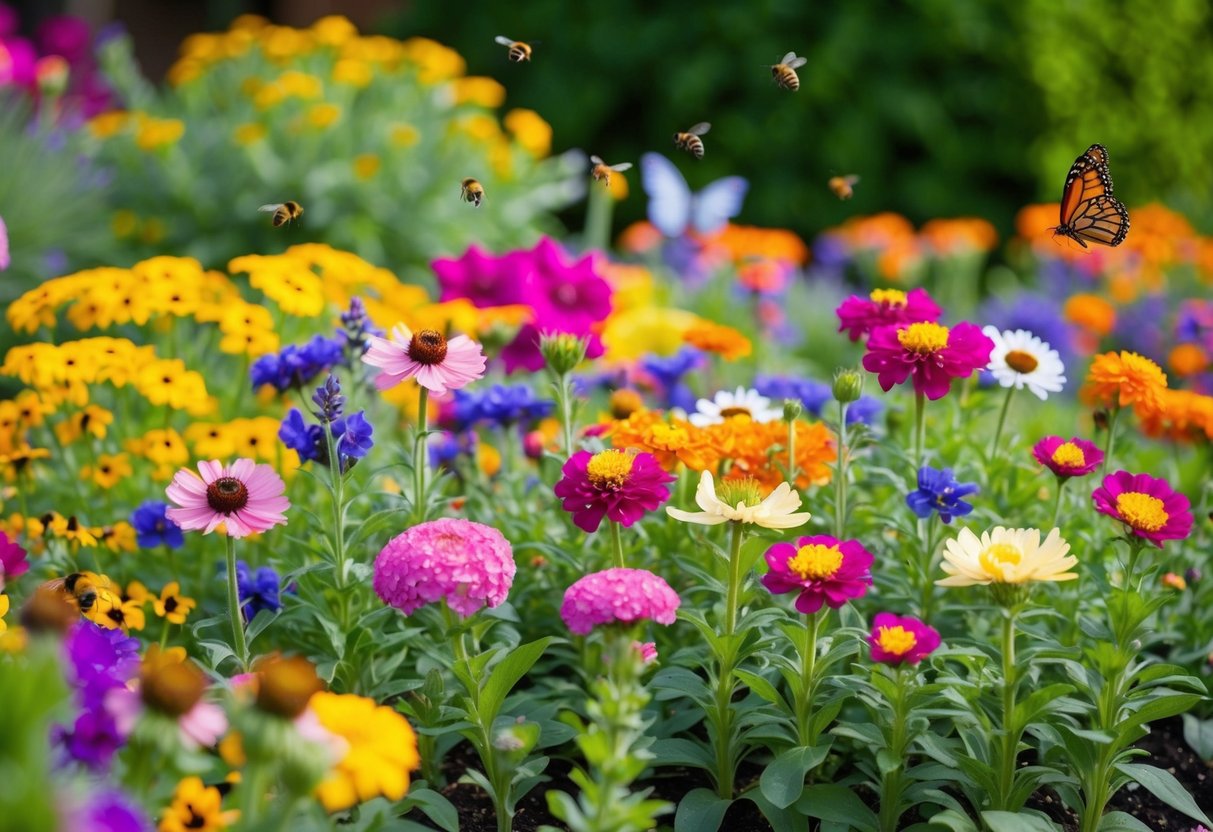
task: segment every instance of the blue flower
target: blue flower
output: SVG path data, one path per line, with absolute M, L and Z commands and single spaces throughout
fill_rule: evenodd
M 301 461 L 320 460 L 324 454 L 324 432 L 320 426 L 304 422 L 303 412 L 293 407 L 281 424 L 278 435 L 285 446 L 297 452 Z
M 318 409 L 313 411 L 313 415 L 324 424 L 335 422 L 341 417 L 346 399 L 341 394 L 341 387 L 337 377 L 330 373 L 323 384 L 316 389 L 311 399 Z
M 479 422 L 488 422 L 497 426 L 507 426 L 544 417 L 554 410 L 554 402 L 536 398 L 532 389 L 524 384 L 511 386 L 496 384 L 486 390 L 474 391 L 456 390 L 454 401 L 454 420 L 458 428 L 466 428 Z
M 432 435 L 428 444 L 428 453 L 431 469 L 445 468 L 453 470 L 456 459 L 463 454 L 470 455 L 474 454 L 478 440 L 476 433 L 469 431 L 458 433 L 443 431 Z
M 254 391 L 264 385 L 271 385 L 280 392 L 295 388 L 302 388 L 322 372 L 343 362 L 343 339 L 317 335 L 303 345 L 287 345 L 279 353 L 262 356 L 250 367 L 250 378 Z
M 152 548 L 163 545 L 171 549 L 178 549 L 185 543 L 181 528 L 166 516 L 167 504 L 157 501 L 147 501 L 140 506 L 132 513 L 130 521 L 136 532 L 138 547 L 143 548 Z
M 755 380 L 754 389 L 760 394 L 778 402 L 786 399 L 799 400 L 807 412 L 816 417 L 820 417 L 824 408 L 832 399 L 832 390 L 831 385 L 814 380 L 779 376 L 770 376 L 760 375 Z
M 280 579 L 276 570 L 268 566 L 263 566 L 253 572 L 245 561 L 237 561 L 236 569 L 238 593 L 245 621 L 250 621 L 262 610 L 276 612 L 281 609 L 280 596 Z
M 338 331 L 338 337 L 343 340 L 344 344 L 354 357 L 359 357 L 369 349 L 369 336 L 383 336 L 384 332 L 372 324 L 367 314 L 365 306 L 360 297 L 354 296 L 351 300 L 348 310 L 342 313 L 340 317 L 342 326 Z
M 693 347 L 685 346 L 672 356 L 647 355 L 640 362 L 641 368 L 661 385 L 665 406 L 670 407 L 678 407 L 688 411 L 695 411 L 696 396 L 682 379 L 688 373 L 703 365 L 704 353 Z
M 848 426 L 861 423 L 874 428 L 883 411 L 883 403 L 878 399 L 865 395 L 849 405 L 846 411 L 846 422 Z
M 281 424 L 278 434 L 284 445 L 298 453 L 301 461 L 318 461 L 327 466 L 329 457 L 325 431 L 325 426 L 307 423 L 301 411 L 293 407 Z M 337 448 L 343 472 L 352 467 L 353 461 L 365 457 L 374 445 L 372 436 L 373 426 L 366 420 L 364 411 L 359 411 L 347 417 L 336 421 L 329 425 Z
M 907 495 L 906 501 L 911 510 L 920 518 L 926 518 L 936 511 L 944 523 L 950 523 L 953 517 L 966 515 L 972 512 L 973 506 L 962 499 L 979 491 L 978 485 L 974 483 L 961 483 L 954 479 L 952 469 L 946 468 L 941 470 L 923 465 L 918 472 L 918 489 Z
M 359 411 L 333 424 L 333 432 L 335 437 L 341 437 L 338 446 L 338 453 L 342 460 L 343 468 L 347 466 L 348 461 L 365 457 L 374 445 L 373 436 L 373 426 L 366 420 L 364 411 Z

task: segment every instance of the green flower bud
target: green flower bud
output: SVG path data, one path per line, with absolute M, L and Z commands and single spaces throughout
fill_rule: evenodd
M 570 372 L 585 359 L 589 340 L 583 337 L 579 337 L 566 333 L 557 333 L 552 335 L 543 334 L 540 338 L 540 351 L 548 367 L 558 376 L 563 376 Z
M 783 421 L 790 423 L 795 422 L 803 414 L 803 403 L 797 399 L 785 399 L 783 403 Z
M 846 404 L 858 400 L 861 396 L 863 384 L 863 375 L 855 369 L 839 369 L 835 374 L 832 389 L 833 396 L 838 402 Z

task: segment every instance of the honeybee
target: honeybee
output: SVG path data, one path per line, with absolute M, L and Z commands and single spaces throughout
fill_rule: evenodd
M 591 172 L 591 176 L 594 180 L 602 183 L 605 187 L 609 187 L 612 172 L 622 172 L 632 168 L 632 163 L 621 163 L 607 166 L 600 157 L 591 155 L 590 160 L 593 165 Z
M 261 205 L 258 210 L 261 212 L 269 212 L 273 214 L 272 219 L 272 223 L 273 227 L 279 227 L 299 217 L 304 213 L 304 209 L 298 202 L 292 201 L 287 201 L 283 203 Z
M 532 46 L 527 43 L 513 40 L 503 36 L 497 36 L 494 41 L 501 45 L 507 46 L 509 50 L 508 56 L 510 61 L 517 62 L 530 61 L 532 53 Z
M 845 200 L 852 198 L 853 194 L 853 186 L 860 181 L 860 177 L 856 175 L 846 175 L 844 176 L 835 176 L 830 178 L 827 184 L 829 188 L 838 199 Z
M 805 64 L 808 60 L 803 57 L 797 57 L 795 52 L 788 52 L 780 62 L 770 67 L 773 79 L 779 86 L 794 92 L 800 88 L 800 81 L 795 69 Z
M 687 132 L 674 133 L 674 142 L 677 147 L 690 153 L 697 159 L 702 159 L 705 151 L 704 144 L 700 137 L 710 130 L 710 123 L 703 122 L 692 126 Z
M 97 588 L 87 573 L 75 572 L 63 577 L 45 582 L 33 592 L 22 607 L 20 619 L 23 626 L 34 632 L 64 632 L 85 613 L 93 609 L 99 597 Z
M 469 177 L 462 180 L 461 187 L 461 198 L 465 201 L 474 204 L 475 207 L 479 207 L 485 195 L 484 189 L 482 185 L 478 180 Z

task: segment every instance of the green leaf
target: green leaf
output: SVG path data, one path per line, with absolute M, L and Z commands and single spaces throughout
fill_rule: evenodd
M 414 805 L 439 827 L 446 832 L 459 832 L 459 819 L 457 810 L 449 800 L 438 792 L 428 789 L 415 789 L 408 793 L 407 802 Z
M 761 794 L 776 807 L 784 809 L 796 802 L 804 791 L 806 774 L 821 763 L 828 753 L 830 746 L 828 742 L 822 745 L 795 747 L 782 752 L 766 767 L 761 776 L 760 785 Z
M 1102 817 L 1098 828 L 1099 832 L 1153 832 L 1149 827 L 1129 814 L 1117 811 L 1106 814 Z
M 1183 718 L 1184 727 L 1183 734 L 1186 742 L 1198 756 L 1207 763 L 1213 764 L 1213 719 L 1201 720 L 1192 714 L 1184 713 Z
M 862 832 L 874 832 L 877 828 L 877 818 L 874 812 L 853 792 L 845 786 L 833 785 L 816 785 L 806 788 L 796 804 L 796 809 L 810 817 L 818 818 L 824 821 L 833 821 L 846 823 Z
M 738 669 L 734 671 L 734 676 L 738 678 L 759 696 L 784 710 L 788 710 L 785 700 L 775 687 L 768 680 L 756 673 L 745 670 Z
M 1206 826 L 1213 826 L 1213 822 L 1199 808 L 1192 797 L 1172 774 L 1162 769 L 1152 766 L 1140 764 L 1118 763 L 1115 767 L 1138 783 L 1157 798 L 1171 807 Z
M 1057 828 L 1051 821 L 1041 815 L 1025 812 L 1018 813 L 1002 811 L 982 811 L 981 816 L 992 832 L 1056 832 Z
M 507 695 L 543 654 L 553 637 L 547 636 L 537 640 L 508 651 L 505 656 L 492 670 L 481 692 L 479 706 L 481 719 L 489 725 L 496 718 Z
M 675 832 L 717 832 L 728 809 L 733 801 L 719 797 L 713 792 L 704 788 L 697 788 L 685 795 L 678 806 L 674 824 Z
M 711 770 L 715 769 L 715 760 L 712 754 L 701 745 L 690 740 L 682 738 L 657 739 L 650 748 L 650 752 L 654 755 L 653 764 L 660 766 L 687 766 Z
M 933 816 L 929 822 L 931 826 L 941 826 L 950 829 L 954 832 L 978 832 L 978 827 L 970 818 L 954 809 L 948 809 Z

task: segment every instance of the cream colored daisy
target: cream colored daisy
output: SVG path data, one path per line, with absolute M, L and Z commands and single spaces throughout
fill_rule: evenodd
M 1076 579 L 1078 575 L 1068 570 L 1077 564 L 1077 558 L 1068 554 L 1070 546 L 1060 535 L 1060 531 L 1054 528 L 1042 543 L 1040 529 L 1011 529 L 996 527 L 978 538 L 969 528 L 962 529 L 957 538 L 945 543 L 942 567 L 949 577 L 936 581 L 937 585 L 948 587 L 997 584 L 1021 584 L 1040 581 L 1064 581 Z
M 722 500 L 717 494 L 712 474 L 704 470 L 696 492 L 696 502 L 702 512 L 689 512 L 670 507 L 666 508 L 668 515 L 684 522 L 706 525 L 716 525 L 730 521 L 761 526 L 770 529 L 789 529 L 799 527 L 812 518 L 810 512 L 797 512 L 801 505 L 800 495 L 786 482 L 782 483 L 763 500 L 754 481 L 731 481 L 722 483 L 722 492 L 728 501 Z

